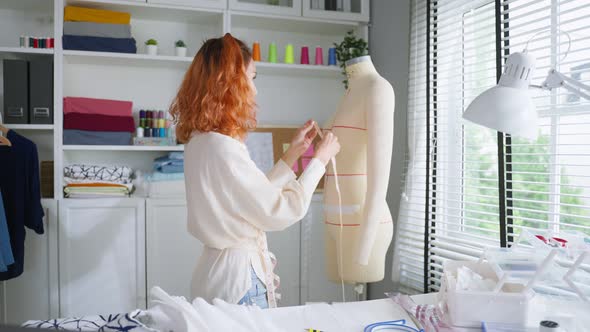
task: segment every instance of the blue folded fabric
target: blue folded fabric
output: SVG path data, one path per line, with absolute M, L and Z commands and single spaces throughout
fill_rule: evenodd
M 84 36 L 64 35 L 62 39 L 63 43 L 63 49 L 70 50 L 95 51 L 102 52 L 134 53 L 137 53 L 136 41 L 132 38 L 114 38 L 100 37 Z
M 132 133 L 128 132 L 113 132 L 91 131 L 67 129 L 63 129 L 63 144 L 66 145 L 132 145 Z
M 179 159 L 184 160 L 184 152 L 171 152 L 168 154 L 168 158 L 171 159 Z
M 183 173 L 184 171 L 184 166 L 182 165 L 165 165 L 160 167 L 159 167 L 158 171 L 162 172 L 163 173 Z
M 6 272 L 8 265 L 14 264 L 14 257 L 12 251 L 9 232 L 2 195 L 0 190 L 0 272 Z
M 149 182 L 173 181 L 183 181 L 184 179 L 184 173 L 177 172 L 175 173 L 171 173 L 153 172 L 153 173 L 146 176 L 146 180 Z

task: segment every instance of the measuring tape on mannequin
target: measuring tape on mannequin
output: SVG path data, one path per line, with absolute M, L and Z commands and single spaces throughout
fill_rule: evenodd
M 334 175 L 335 187 L 338 199 L 339 223 L 339 273 L 340 277 L 341 285 L 342 296 L 343 302 L 346 302 L 344 282 L 343 275 L 343 253 L 342 249 L 343 235 L 343 222 L 342 201 L 341 192 L 340 192 L 335 156 L 330 159 Z M 319 136 L 322 141 L 324 137 L 322 132 L 317 123 L 314 121 L 315 128 Z

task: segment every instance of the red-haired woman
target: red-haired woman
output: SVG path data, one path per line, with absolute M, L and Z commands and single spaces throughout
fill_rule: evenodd
M 329 132 L 316 148 L 315 156 L 298 179 L 292 171 L 292 166 L 307 149 L 317 134 L 311 120 L 298 130 L 284 155 L 268 174 L 262 173 L 250 158 L 244 142 L 248 132 L 256 128 L 255 84 L 256 71 L 249 47 L 228 33 L 224 37 L 207 40 L 198 52 L 186 74 L 170 110 L 177 123 L 177 137 L 185 144 L 185 178 L 187 193 L 188 231 L 203 243 L 204 248 L 193 274 L 191 289 L 192 297 L 201 297 L 208 301 L 218 298 L 231 303 L 257 305 L 263 308 L 276 307 L 278 278 L 273 272 L 275 257 L 268 251 L 265 231 L 281 231 L 302 219 L 308 210 L 313 193 L 330 159 L 339 152 L 340 146 L 336 137 Z

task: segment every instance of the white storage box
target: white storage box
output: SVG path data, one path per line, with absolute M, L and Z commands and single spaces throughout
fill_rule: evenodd
M 483 322 L 490 322 L 526 325 L 528 315 L 529 303 L 534 293 L 529 290 L 524 292 L 524 285 L 516 284 L 505 284 L 500 292 L 496 293 L 492 291 L 462 291 L 456 290 L 457 271 L 459 267 L 465 266 L 487 279 L 499 281 L 490 264 L 484 261 L 447 261 L 444 265 L 444 274 L 441 292 L 442 300 L 446 302 L 452 326 L 481 328 Z

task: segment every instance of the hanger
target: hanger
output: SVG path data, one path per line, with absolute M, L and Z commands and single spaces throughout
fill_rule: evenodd
M 9 139 L 6 137 L 8 133 L 9 129 L 2 124 L 2 116 L 0 113 L 0 133 L 1 131 L 0 138 L 0 146 L 12 146 L 12 145 Z

